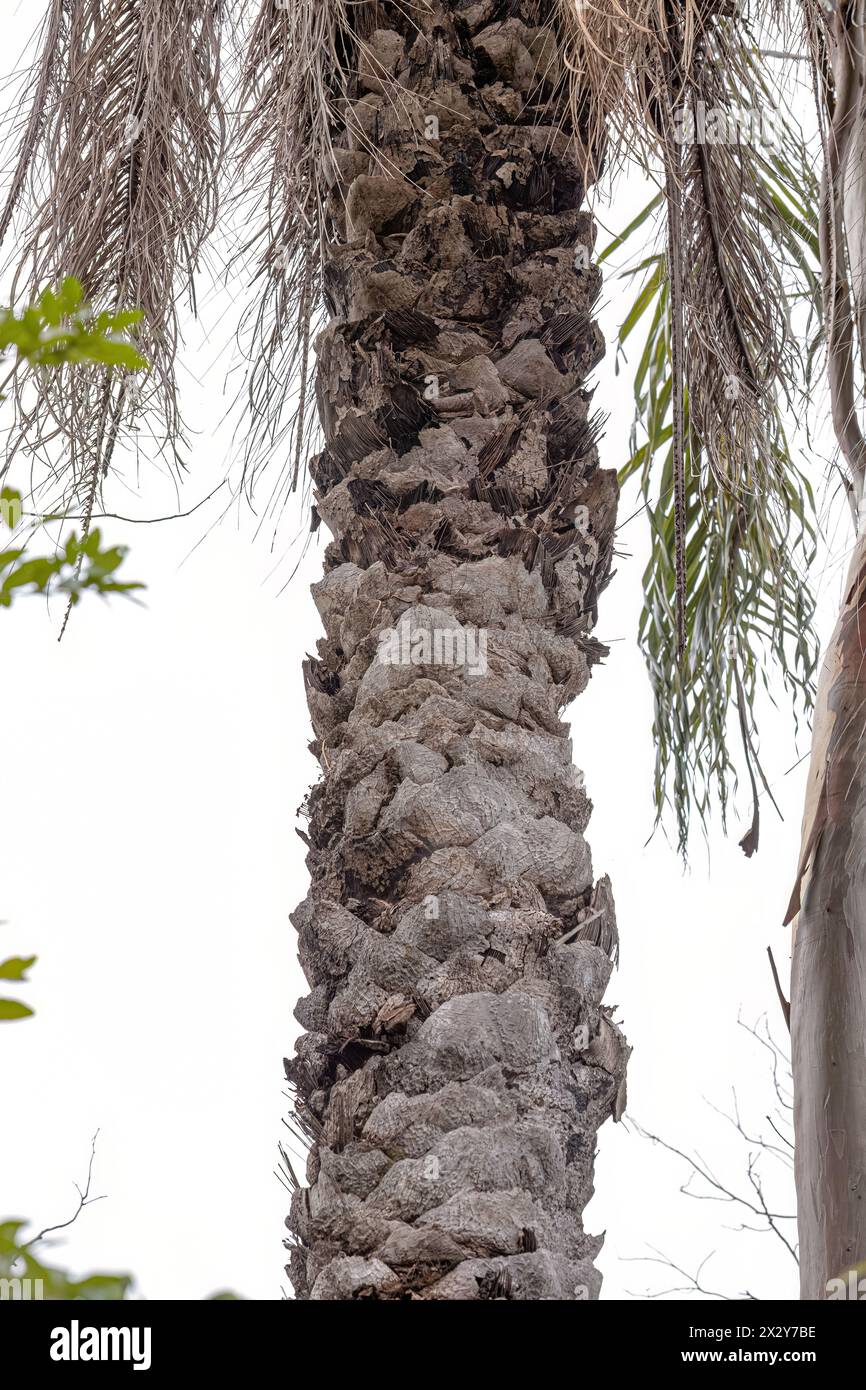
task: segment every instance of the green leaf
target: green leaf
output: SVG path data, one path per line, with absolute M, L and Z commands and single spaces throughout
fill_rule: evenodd
M 664 278 L 664 271 L 662 265 L 658 263 L 641 289 L 625 320 L 620 329 L 618 339 L 620 344 L 623 345 L 658 294 Z
M 121 332 L 141 322 L 144 318 L 144 314 L 141 309 L 121 311 L 109 316 L 106 326 L 114 332 Z
M 130 344 L 121 342 L 111 337 L 100 337 L 89 335 L 81 338 L 77 343 L 71 342 L 66 350 L 65 360 L 73 362 L 93 362 L 135 370 L 147 367 L 146 359 Z
M 11 309 L 0 310 L 0 350 L 14 348 L 20 362 L 33 368 L 54 367 L 84 363 L 133 371 L 145 370 L 148 366 L 146 359 L 127 335 L 144 317 L 139 309 L 121 309 L 94 316 L 84 299 L 82 285 L 69 276 L 57 291 L 45 288 L 35 303 L 18 315 Z
M 22 1219 L 7 1219 L 0 1223 L 0 1254 L 6 1253 L 11 1249 L 18 1249 L 18 1234 L 28 1223 Z
M 0 978 L 22 981 L 26 979 L 26 971 L 30 969 L 38 959 L 35 955 L 27 958 L 11 957 L 0 963 Z
M 611 255 L 625 244 L 636 230 L 640 228 L 652 214 L 660 208 L 664 201 L 664 194 L 659 192 L 632 221 L 628 224 L 626 228 L 611 241 L 598 258 L 598 264 L 602 263 Z
M 83 1280 L 76 1282 L 70 1281 L 68 1286 L 71 1292 L 71 1297 L 85 1301 L 123 1301 L 133 1281 L 129 1276 L 101 1275 L 93 1275 Z
M 25 552 L 19 548 L 13 548 L 0 552 L 0 572 L 14 564 Z
M 83 544 L 75 532 L 70 533 L 63 548 L 53 555 L 22 558 L 27 553 L 19 549 L 0 553 L 0 575 L 5 568 L 9 571 L 0 587 L 0 607 L 10 607 L 15 592 L 22 589 L 35 593 L 45 593 L 53 590 L 67 595 L 76 603 L 83 592 L 91 590 L 103 595 L 118 594 L 129 596 L 144 585 L 135 581 L 119 581 L 114 576 L 128 554 L 126 547 L 119 546 L 103 549 L 101 532 L 95 527 Z
M 141 311 L 132 307 L 94 313 L 85 301 L 82 284 L 73 277 L 66 277 L 58 288 L 45 287 L 34 304 L 17 313 L 11 309 L 0 309 L 0 351 L 14 349 L 19 366 L 42 372 L 83 365 L 109 370 L 108 382 L 113 371 L 134 372 L 146 369 L 148 364 L 129 334 L 144 318 Z M 87 589 L 103 594 L 129 595 L 143 587 L 139 582 L 119 581 L 115 576 L 127 553 L 125 547 L 102 548 L 100 532 L 95 528 L 82 544 L 73 532 L 52 556 L 27 555 L 23 548 L 0 551 L 0 608 L 8 608 L 18 593 L 46 594 L 54 588 L 75 604 Z M 14 530 L 21 518 L 21 494 L 5 486 L 0 494 L 0 519 Z
M 132 1279 L 128 1275 L 97 1273 L 78 1280 L 71 1278 L 67 1271 L 47 1264 L 35 1254 L 34 1245 L 22 1240 L 20 1233 L 28 1223 L 17 1220 L 8 1220 L 0 1225 L 0 1274 L 7 1278 L 13 1271 L 33 1280 L 41 1280 L 43 1287 L 43 1297 L 50 1301 L 123 1301 L 132 1285 Z
M 34 1011 L 20 1002 L 7 999 L 0 998 L 0 1021 L 15 1021 L 32 1016 Z

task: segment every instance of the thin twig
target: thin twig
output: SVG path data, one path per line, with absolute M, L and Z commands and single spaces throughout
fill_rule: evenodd
M 68 1220 L 45 1228 L 25 1244 L 21 1249 L 28 1249 L 40 1242 L 48 1235 L 67 1228 L 75 1222 L 84 1208 L 104 1198 L 106 1194 L 90 1197 L 90 1191 L 96 1144 L 99 1129 L 92 1136 L 90 1157 L 88 1165 L 86 1182 L 83 1190 L 75 1183 L 76 1190 L 79 1196 L 79 1203 L 74 1213 Z

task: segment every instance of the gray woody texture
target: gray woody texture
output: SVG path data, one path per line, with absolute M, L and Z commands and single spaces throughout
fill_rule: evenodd
M 585 832 L 591 812 L 562 715 L 606 652 L 592 634 L 598 596 L 610 576 L 617 497 L 615 473 L 599 469 L 587 376 L 605 349 L 591 314 L 601 277 L 582 252 L 596 235 L 584 201 L 584 161 L 556 54 L 554 5 L 546 1 L 458 4 L 351 6 L 363 42 L 345 110 L 329 207 L 334 236 L 325 278 L 330 322 L 319 337 L 317 395 L 326 448 L 311 464 L 317 511 L 333 535 L 314 596 L 327 634 L 304 672 L 322 778 L 308 801 L 311 890 L 293 917 L 310 992 L 295 1010 L 305 1032 L 286 1066 L 300 1121 L 312 1141 L 306 1183 L 292 1199 L 290 1273 L 298 1297 L 317 1299 L 595 1299 L 601 1238 L 584 1231 L 598 1127 L 625 1106 L 626 1043 L 603 1002 L 617 934 L 609 881 L 595 882 Z M 383 662 L 379 636 L 401 624 L 411 632 L 486 633 L 486 671 L 455 663 Z

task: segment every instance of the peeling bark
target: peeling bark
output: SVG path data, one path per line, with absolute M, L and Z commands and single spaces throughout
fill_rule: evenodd
M 311 1145 L 307 1181 L 292 1199 L 290 1273 L 299 1298 L 595 1299 L 600 1238 L 584 1233 L 582 1211 L 591 1194 L 596 1130 L 624 1106 L 627 1044 L 602 1001 L 618 939 L 609 881 L 595 883 L 585 833 L 591 810 L 562 715 L 606 650 L 590 633 L 610 570 L 617 499 L 616 474 L 599 469 L 585 375 L 601 358 L 604 342 L 591 316 L 601 279 L 589 256 L 596 232 L 585 211 L 581 133 L 571 131 L 549 0 L 352 6 L 367 47 L 336 143 L 338 178 L 329 198 L 335 236 L 325 277 L 332 320 L 319 338 L 317 391 L 326 449 L 311 463 L 317 510 L 332 532 L 322 581 L 312 589 L 327 633 L 304 671 L 322 778 L 308 800 L 311 891 L 293 916 L 310 993 L 295 1010 L 306 1031 L 286 1069 Z

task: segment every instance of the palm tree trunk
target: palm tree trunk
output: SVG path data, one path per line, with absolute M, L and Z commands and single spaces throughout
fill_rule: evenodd
M 602 1240 L 583 1232 L 598 1126 L 624 1107 L 626 1044 L 602 1002 L 617 943 L 609 881 L 594 883 L 585 832 L 591 809 L 561 714 L 606 651 L 590 634 L 612 557 L 617 491 L 615 473 L 600 470 L 584 378 L 604 352 L 591 312 L 601 281 L 588 259 L 595 231 L 583 203 L 585 164 L 558 62 L 553 0 L 351 7 L 358 77 L 335 141 L 339 179 L 330 196 L 334 238 L 325 275 L 331 321 L 318 340 L 318 402 L 327 447 L 311 464 L 317 511 L 334 534 L 314 596 L 327 634 L 304 672 L 322 779 L 308 800 L 311 890 L 293 918 L 311 991 L 295 1012 L 306 1031 L 286 1069 L 311 1146 L 307 1180 L 292 1199 L 290 1273 L 300 1298 L 573 1299 L 597 1297 L 601 1278 L 592 1264 Z
M 812 1300 L 848 1296 L 866 1274 L 866 924 L 866 746 L 864 731 L 866 699 L 866 533 L 861 529 L 849 572 L 845 600 L 822 667 L 813 730 L 813 746 L 803 826 L 803 846 L 797 884 L 786 920 L 794 920 L 791 1011 L 796 1173 L 802 1298 Z

